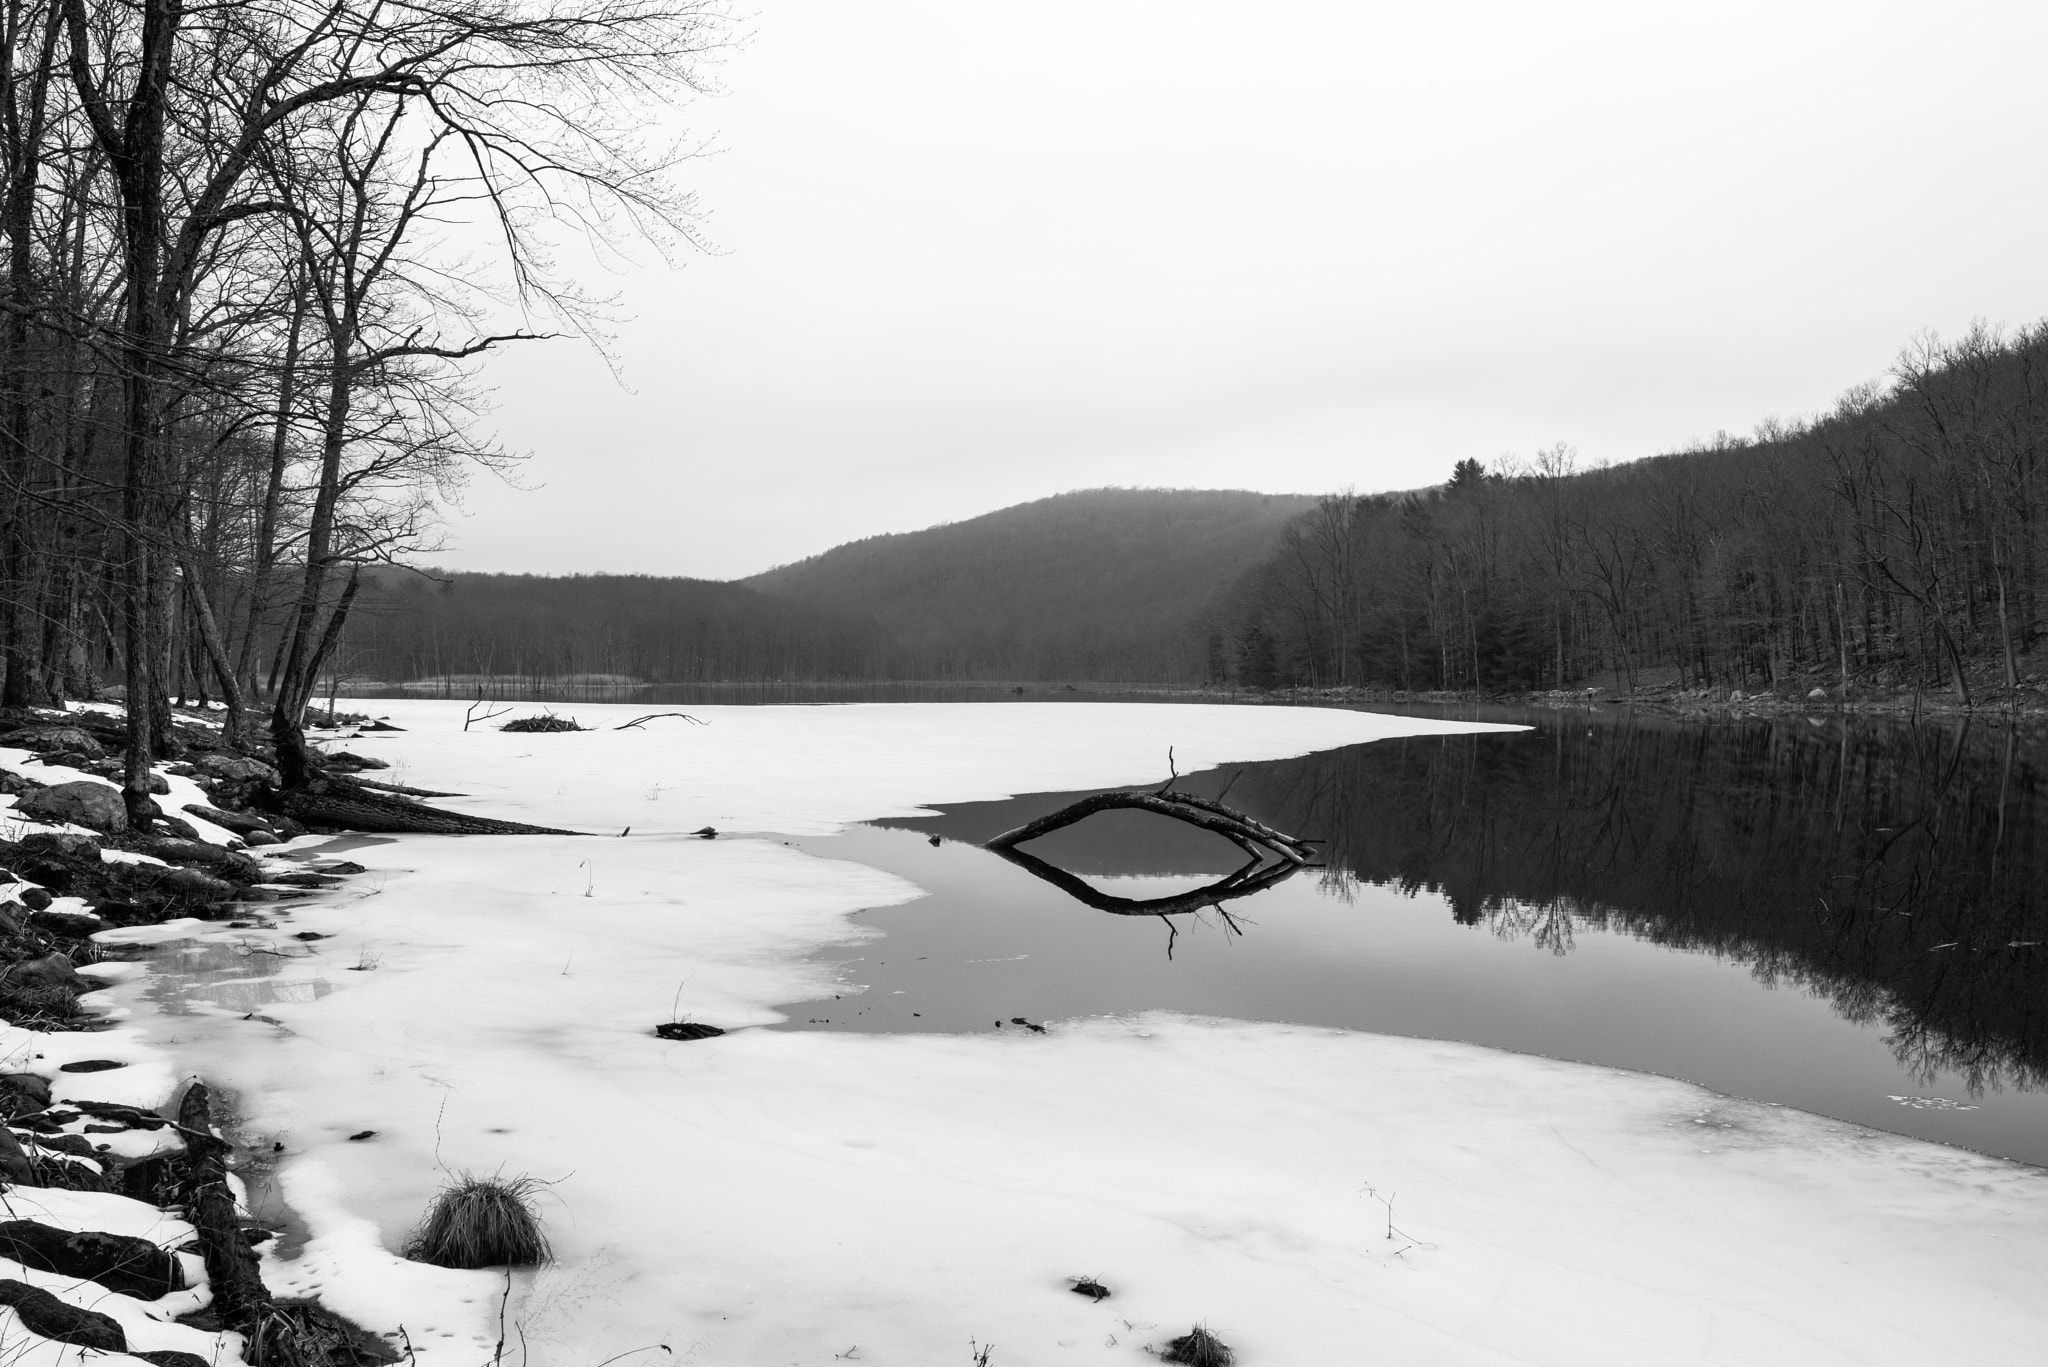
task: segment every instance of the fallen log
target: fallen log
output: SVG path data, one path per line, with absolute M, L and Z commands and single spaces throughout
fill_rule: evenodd
M 186 1146 L 187 1161 L 181 1190 L 187 1217 L 197 1233 L 213 1299 L 211 1303 L 222 1327 L 249 1336 L 246 1361 L 263 1362 L 272 1310 L 271 1296 L 260 1275 L 258 1255 L 242 1236 L 234 1195 L 228 1183 L 228 1144 L 213 1132 L 209 1092 L 205 1082 L 194 1080 L 180 1100 L 176 1122 Z M 291 1362 L 288 1345 L 277 1345 L 285 1350 L 276 1357 Z
M 465 796 L 460 793 L 425 789 L 394 783 L 358 777 L 353 781 L 364 787 L 411 797 L 431 798 L 436 797 L 452 797 Z
M 468 815 L 427 806 L 402 797 L 378 792 L 355 781 L 329 776 L 314 779 L 302 787 L 276 790 L 266 798 L 281 813 L 307 825 L 330 826 L 371 833 L 462 835 L 538 834 L 570 835 L 576 832 Z
M 1309 863 L 1312 856 L 1311 842 L 1287 835 L 1216 801 L 1160 789 L 1156 791 L 1114 791 L 1095 794 L 986 841 L 985 848 L 1001 853 L 1107 810 L 1136 810 L 1149 812 L 1220 834 L 1259 858 L 1272 857 L 1297 866 Z

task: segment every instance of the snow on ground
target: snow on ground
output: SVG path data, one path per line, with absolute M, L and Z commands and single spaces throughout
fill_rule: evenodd
M 1324 710 L 1079 704 L 692 709 L 708 726 L 667 719 L 637 730 L 525 735 L 461 729 L 462 704 L 375 703 L 408 730 L 347 741 L 395 763 L 387 778 L 469 794 L 449 807 L 632 837 L 411 838 L 347 851 L 372 870 L 334 898 L 291 908 L 273 931 L 196 931 L 216 948 L 178 993 L 117 984 L 138 1031 L 237 1091 L 252 1152 L 284 1146 L 276 1180 L 307 1227 L 299 1261 L 267 1266 L 274 1288 L 312 1290 L 381 1332 L 403 1327 L 423 1363 L 483 1367 L 501 1333 L 524 1337 L 533 1367 L 627 1364 L 963 1364 L 992 1342 L 991 1365 L 1148 1363 L 1144 1352 L 1204 1321 L 1252 1367 L 1268 1364 L 2014 1363 L 2048 1338 L 2036 1269 L 2048 1261 L 2048 1172 L 1737 1100 L 1668 1080 L 1436 1042 L 1158 1014 L 1053 1023 L 1049 1033 L 898 1037 L 740 1030 L 830 988 L 804 954 L 847 933 L 846 913 L 917 895 L 893 875 L 807 855 L 781 840 L 929 803 L 1161 779 L 1170 743 L 1182 770 L 1458 726 Z M 501 1328 L 502 1275 L 422 1269 L 391 1257 L 449 1170 L 532 1174 L 552 1183 L 542 1206 L 560 1261 L 519 1277 Z M 674 1013 L 736 1029 L 708 1042 L 662 1042 L 650 1029 Z M 778 835 L 706 841 L 680 834 L 704 825 Z M 583 705 L 578 718 L 615 725 L 637 709 Z M 1067 1289 L 1085 1275 L 1116 1291 L 1099 1305 Z

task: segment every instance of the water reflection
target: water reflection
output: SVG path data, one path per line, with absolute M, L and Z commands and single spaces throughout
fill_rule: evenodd
M 1098 888 L 1079 876 L 1016 848 L 1001 848 L 991 852 L 1056 887 L 1084 905 L 1109 914 L 1127 916 L 1155 916 L 1164 919 L 1214 909 L 1236 934 L 1242 931 L 1221 904 L 1257 894 L 1294 876 L 1305 866 L 1285 861 L 1270 862 L 1255 856 L 1223 878 L 1183 892 L 1145 898 L 1123 898 Z
M 1599 720 L 1537 716 L 1535 736 L 1413 738 L 1248 771 L 1235 797 L 1270 820 L 1327 833 L 1338 877 L 1443 895 L 1457 920 L 1568 953 L 1579 930 L 1593 927 L 1745 962 L 1763 983 L 1795 985 L 1827 997 L 1848 1020 L 1882 1026 L 1899 1063 L 1918 1078 L 1954 1070 L 1975 1090 L 2001 1085 L 2039 1087 L 2048 1076 L 2048 930 L 2041 747 L 2003 725 L 1848 725 L 1797 718 L 1717 724 Z
M 152 967 L 143 989 L 143 997 L 165 1015 L 192 1015 L 204 1010 L 252 1013 L 275 1003 L 302 1003 L 321 999 L 333 989 L 325 979 L 279 979 L 283 959 L 301 956 L 264 940 L 251 938 L 229 943 L 190 941 L 172 941 L 150 947 L 142 956 Z
M 972 845 L 1076 799 L 1070 792 L 963 806 L 810 846 L 893 869 L 933 892 L 927 901 L 862 916 L 884 932 L 845 971 L 866 993 L 798 1007 L 797 1022 L 837 1029 L 965 1029 L 1020 1011 L 1052 1016 L 1161 1007 L 1454 1038 L 1682 1076 L 1721 1089 L 2048 1163 L 2048 918 L 2042 886 L 2048 865 L 2043 741 L 2000 724 L 1880 725 L 1791 718 L 1693 724 L 1582 713 L 1483 716 L 1532 724 L 1533 733 L 1411 738 L 1183 780 L 1278 828 L 1326 840 L 1328 867 L 1248 903 L 1261 925 L 1226 954 L 1185 940 L 1176 964 L 1161 963 L 1156 939 L 1116 933 L 1122 918 L 1094 915 Z M 1134 813 L 1106 813 L 1033 843 L 1034 854 L 1101 897 L 1109 884 L 1128 903 L 1190 894 L 1242 867 L 1243 853 L 1211 835 Z

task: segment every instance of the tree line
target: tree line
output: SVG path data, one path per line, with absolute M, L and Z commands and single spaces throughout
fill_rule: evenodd
M 361 588 L 361 568 L 431 546 L 436 504 L 470 470 L 503 464 L 507 456 L 476 433 L 475 359 L 547 326 L 588 333 L 602 314 L 552 262 L 562 232 L 680 242 L 692 234 L 689 198 L 675 187 L 675 153 L 646 141 L 647 110 L 689 90 L 725 34 L 721 15 L 704 0 L 286 0 L 201 6 L 181 0 L 0 0 L 0 232 L 5 249 L 0 361 L 0 705 L 12 708 L 95 694 L 117 677 L 131 717 L 125 791 L 132 820 L 148 826 L 148 765 L 173 744 L 168 699 L 205 681 L 240 730 L 244 703 L 267 701 L 271 736 L 288 783 L 306 775 L 301 715 Z
M 1652 680 L 1690 688 L 1877 685 L 1950 687 L 1966 703 L 1986 688 L 2018 689 L 2025 657 L 2039 641 L 2047 552 L 2040 473 L 2048 440 L 2048 323 L 2007 336 L 1979 325 L 1952 343 L 1926 337 L 1906 350 L 1885 380 L 1852 390 L 1826 415 L 1627 464 L 1583 469 L 1565 445 L 1488 468 L 1466 459 L 1444 486 L 1411 494 L 1327 496 L 1285 530 L 1275 551 L 1219 601 L 1205 629 L 1210 677 L 1252 687 L 1300 686 L 1482 691 L 1564 687 L 1601 675 L 1630 691 Z
M 640 575 L 570 575 L 453 574 L 433 577 L 389 569 L 367 572 L 350 626 L 330 657 L 330 674 L 359 690 L 443 680 L 452 693 L 480 683 L 489 691 L 542 691 L 564 682 L 600 687 L 607 680 L 682 682 L 864 679 L 872 640 L 831 614 L 733 583 Z

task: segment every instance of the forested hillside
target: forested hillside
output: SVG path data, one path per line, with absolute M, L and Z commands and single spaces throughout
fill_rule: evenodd
M 1278 549 L 1222 598 L 1209 623 L 1214 674 L 1248 686 L 1351 685 L 1464 690 L 1563 686 L 1609 671 L 1627 689 L 1656 674 L 1688 686 L 1947 685 L 1960 695 L 2023 682 L 2027 653 L 2039 642 L 2048 553 L 2040 473 L 2048 441 L 2048 324 L 2008 338 L 1980 328 L 1956 343 L 1921 342 L 1903 356 L 1886 382 L 1854 390 L 1824 417 L 1613 468 L 1579 469 L 1566 447 L 1487 469 L 1466 460 L 1445 487 L 1408 496 L 1331 496 L 1284 530 Z
M 742 581 L 778 598 L 856 622 L 874 646 L 866 666 L 874 677 L 1197 681 L 1206 669 L 1196 618 L 1215 596 L 1268 553 L 1287 522 L 1315 504 L 1311 498 L 1238 491 L 1099 489 L 1065 494 L 919 532 L 867 538 Z
M 866 539 L 738 583 L 644 576 L 424 575 L 389 570 L 367 571 L 335 663 L 347 675 L 393 682 L 456 675 L 494 675 L 533 680 L 609 674 L 658 681 L 936 679 L 1194 680 L 1205 667 L 1196 617 L 1218 593 L 1270 549 L 1283 526 L 1314 500 L 1233 492 L 1098 490 L 1052 498 L 930 530 Z

